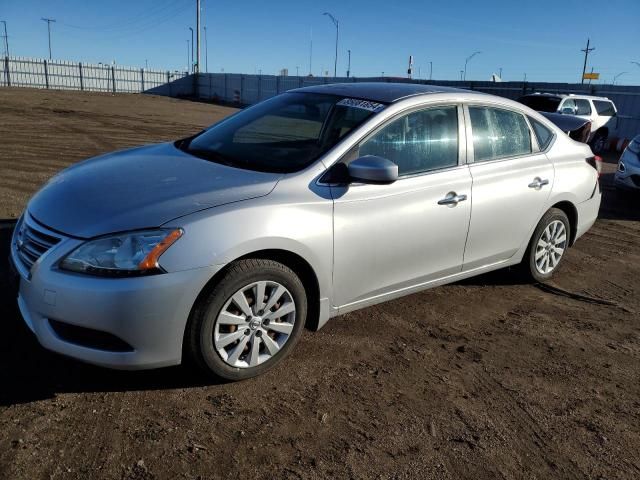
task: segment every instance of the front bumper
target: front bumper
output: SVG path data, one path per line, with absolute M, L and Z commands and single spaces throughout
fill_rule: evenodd
M 625 151 L 619 161 L 624 164 L 624 172 L 617 170 L 614 177 L 614 182 L 616 187 L 631 190 L 640 190 L 640 157 L 628 150 Z
M 147 369 L 179 364 L 182 359 L 183 335 L 191 309 L 200 291 L 222 266 L 215 266 L 156 275 L 131 278 L 103 278 L 60 271 L 55 266 L 58 260 L 72 249 L 78 240 L 65 239 L 43 255 L 30 270 L 30 274 L 26 276 L 16 252 L 16 245 L 12 241 L 11 258 L 20 273 L 18 305 L 25 322 L 43 346 L 49 350 L 93 364 L 117 369 Z M 112 335 L 131 346 L 130 351 L 114 351 L 89 347 L 62 337 L 54 329 L 50 320 Z

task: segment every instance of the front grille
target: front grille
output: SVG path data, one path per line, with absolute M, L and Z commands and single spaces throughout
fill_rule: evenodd
M 18 230 L 16 235 L 14 248 L 16 249 L 17 257 L 27 271 L 30 271 L 32 267 L 42 255 L 55 245 L 60 242 L 61 238 L 53 235 L 52 232 L 48 232 L 31 217 L 26 211 L 23 218 L 18 226 Z

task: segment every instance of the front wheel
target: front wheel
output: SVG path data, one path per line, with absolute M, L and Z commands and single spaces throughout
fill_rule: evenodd
M 570 224 L 567 215 L 560 209 L 552 208 L 543 216 L 535 230 L 522 263 L 523 270 L 534 280 L 540 282 L 548 280 L 557 269 L 567 250 L 570 239 Z
M 298 276 L 290 269 L 281 263 L 264 259 L 245 259 L 237 262 L 231 266 L 219 283 L 198 302 L 190 319 L 185 336 L 186 353 L 207 372 L 226 380 L 240 380 L 250 378 L 269 370 L 286 357 L 300 338 L 306 319 L 307 301 L 305 290 Z

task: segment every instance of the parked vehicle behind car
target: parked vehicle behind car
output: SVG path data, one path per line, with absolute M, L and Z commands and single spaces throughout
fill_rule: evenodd
M 623 152 L 619 160 L 617 170 L 614 179 L 614 184 L 618 189 L 628 191 L 640 191 L 640 135 L 637 135 L 628 145 Z
M 602 97 L 583 95 L 569 95 L 545 93 L 535 93 L 521 96 L 518 101 L 539 112 L 555 113 L 579 117 L 590 122 L 590 132 L 586 141 L 595 153 L 601 153 L 605 150 L 609 136 L 617 127 L 617 110 L 614 103 L 606 97 Z
M 207 372 L 232 381 L 252 377 L 273 367 L 290 353 L 306 325 L 317 330 L 337 315 L 500 268 L 516 265 L 534 281 L 546 281 L 557 271 L 567 251 L 596 221 L 601 195 L 591 149 L 567 137 L 549 120 L 526 106 L 506 99 L 462 90 L 412 84 L 352 83 L 308 87 L 285 93 L 244 110 L 187 139 L 108 154 L 75 165 L 57 174 L 30 200 L 12 238 L 11 259 L 20 276 L 18 303 L 23 319 L 46 349 L 106 367 L 137 369 L 175 365 L 190 357 Z

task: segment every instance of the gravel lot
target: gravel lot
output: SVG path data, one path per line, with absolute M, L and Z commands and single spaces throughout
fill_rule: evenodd
M 260 378 L 236 384 L 208 384 L 184 367 L 147 372 L 114 372 L 88 366 L 43 351 L 22 323 L 6 281 L 6 255 L 10 221 L 1 226 L 0 289 L 0 478 L 127 478 L 380 478 L 459 479 L 640 478 L 640 325 L 640 212 L 638 198 L 620 196 L 610 186 L 615 159 L 610 157 L 603 180 L 604 201 L 599 222 L 570 252 L 550 287 L 523 284 L 507 270 L 414 295 L 334 319 L 320 332 L 306 332 L 291 358 Z M 185 136 L 233 111 L 224 107 L 143 95 L 111 95 L 0 88 L 0 220 L 18 217 L 30 195 L 56 171 L 83 158 L 119 148 Z

